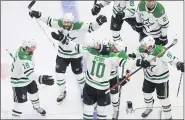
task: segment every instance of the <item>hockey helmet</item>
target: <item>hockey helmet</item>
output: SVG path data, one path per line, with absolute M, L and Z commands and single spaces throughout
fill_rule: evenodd
M 22 47 L 26 49 L 29 48 L 36 47 L 36 41 L 32 39 L 33 40 L 24 40 L 22 44 Z
M 124 50 L 125 46 L 124 47 L 123 41 L 119 40 L 121 41 L 115 41 L 111 43 L 110 51 L 111 50 L 113 52 L 119 52 L 123 50 Z
M 74 17 L 72 13 L 65 13 L 63 19 L 63 21 L 74 22 Z
M 143 38 L 140 44 L 141 48 L 146 52 L 152 52 L 155 46 L 155 41 L 153 37 L 151 36 L 145 36 L 147 37 Z

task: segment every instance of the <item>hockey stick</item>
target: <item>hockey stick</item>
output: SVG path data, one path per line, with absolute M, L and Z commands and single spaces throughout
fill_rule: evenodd
M 129 78 L 143 68 L 141 67 L 140 67 L 133 72 L 127 76 L 126 77 L 126 78 L 116 84 L 111 88 L 105 92 L 107 94 L 108 93 L 117 87 L 121 84 L 127 79 Z M 177 43 L 177 39 L 174 39 L 173 43 L 160 53 L 156 56 L 152 58 L 150 62 L 154 60 L 162 54 L 164 53 L 173 46 Z
M 28 5 L 28 9 L 31 11 L 32 6 L 37 2 L 34 0 L 32 0 L 30 4 Z
M 6 50 L 15 62 L 15 59 L 11 52 L 10 53 L 8 49 L 6 49 Z
M 178 97 L 181 84 L 182 77 L 183 73 L 181 71 L 181 74 L 179 84 L 177 92 L 177 97 Z
M 94 6 L 97 2 L 97 0 L 94 0 Z
M 40 28 L 44 33 L 50 42 L 51 42 L 55 49 L 57 49 L 57 47 L 54 43 L 50 38 L 44 29 L 40 24 L 36 18 L 36 22 Z M 29 11 L 31 12 L 31 9 L 36 2 L 36 0 L 32 0 L 30 4 L 28 6 Z
M 119 94 L 118 103 L 118 110 L 116 118 L 118 120 L 119 114 L 120 102 L 121 98 L 121 94 L 122 86 L 120 86 Z M 122 76 L 123 78 L 124 70 L 124 65 L 122 68 Z M 125 53 L 127 53 L 127 47 L 125 47 Z

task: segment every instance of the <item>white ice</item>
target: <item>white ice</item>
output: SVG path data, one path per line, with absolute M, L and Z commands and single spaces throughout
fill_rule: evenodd
M 56 51 L 46 37 L 43 32 L 38 26 L 35 20 L 30 18 L 27 7 L 30 1 L 2 1 L 1 4 L 1 64 L 2 65 L 6 64 L 11 65 L 12 60 L 5 50 L 6 49 L 15 54 L 16 49 L 21 45 L 21 41 L 25 39 L 35 39 L 37 42 L 37 49 L 34 56 L 36 65 L 35 69 L 38 74 L 49 74 L 54 75 L 55 71 L 55 65 Z M 25 104 L 24 113 L 25 111 L 24 118 L 58 118 L 62 119 L 71 118 L 82 118 L 83 112 L 82 102 L 80 98 L 80 94 L 77 82 L 74 77 L 69 66 L 67 70 L 66 78 L 67 84 L 67 97 L 62 104 L 58 105 L 57 106 L 56 99 L 58 95 L 58 90 L 56 85 L 49 87 L 43 85 L 39 85 L 40 102 L 42 107 L 47 110 L 47 115 L 43 117 L 37 114 L 32 108 L 30 101 Z M 131 82 L 124 87 L 123 86 L 122 92 L 120 110 L 120 118 L 139 118 L 144 109 L 137 109 L 145 106 L 142 93 L 142 87 L 143 75 L 141 71 L 140 71 L 131 78 Z M 163 5 L 164 5 L 169 18 L 170 24 L 169 30 L 168 32 L 169 44 L 173 41 L 173 37 L 178 33 L 178 43 L 174 47 L 170 49 L 182 62 L 183 58 L 183 1 L 162 1 Z M 179 97 L 176 97 L 180 76 L 180 72 L 176 70 L 176 68 L 170 66 L 170 97 L 172 106 L 173 118 L 179 119 L 183 119 L 183 81 L 182 81 L 180 90 Z M 11 113 L 13 102 L 13 95 L 11 87 L 9 83 L 9 77 L 1 79 L 1 119 L 11 118 Z M 44 14 L 49 15 L 55 17 L 62 17 L 61 6 L 61 1 L 38 1 L 33 8 L 35 10 L 39 10 Z M 125 43 L 128 47 L 128 51 L 129 53 L 134 51 L 138 45 L 138 34 L 132 30 L 127 23 L 124 23 L 121 31 L 121 35 Z M 98 30 L 91 34 L 87 34 L 87 39 L 96 38 L 111 37 L 111 32 L 109 29 L 110 23 L 110 19 L 112 12 L 112 3 L 111 5 L 102 10 L 100 14 L 107 15 L 108 19 L 108 23 L 104 25 Z M 87 22 L 94 21 L 96 17 L 92 16 L 90 10 L 93 6 L 93 1 L 78 1 L 77 4 L 80 16 L 80 20 Z M 134 109 L 136 109 L 134 115 L 127 115 L 125 112 L 126 105 L 126 101 L 132 101 Z M 154 109 L 154 112 L 147 118 L 158 118 L 158 111 L 161 110 L 159 100 L 158 102 L 157 98 L 154 106 L 159 108 Z M 49 36 L 51 31 L 56 29 L 49 28 L 42 24 Z M 111 104 L 107 112 L 110 119 L 112 107 Z M 1 69 L 2 71 L 6 70 L 5 72 L 9 73 L 10 69 Z M 154 93 L 154 99 L 156 96 Z

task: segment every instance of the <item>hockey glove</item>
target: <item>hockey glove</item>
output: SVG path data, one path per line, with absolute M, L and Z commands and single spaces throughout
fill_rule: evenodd
M 168 42 L 167 36 L 162 37 L 164 36 L 159 37 L 161 38 L 155 38 L 155 43 L 156 45 L 160 45 L 165 46 Z
M 69 43 L 69 39 L 68 41 L 67 36 L 65 36 L 62 32 L 58 30 L 58 34 L 54 32 L 51 32 L 52 37 L 56 40 L 59 41 L 63 44 L 68 44 Z
M 123 76 L 123 78 L 119 78 L 119 82 L 121 82 L 122 80 L 125 80 L 121 83 L 121 86 L 123 86 L 130 81 L 130 76 L 129 75 L 130 74 L 130 71 L 129 70 L 126 70 L 126 76 Z M 126 77 L 126 76 L 128 76 Z
M 117 13 L 116 16 L 116 20 L 119 21 L 123 21 L 123 19 L 125 16 L 125 12 L 121 11 Z
M 177 70 L 181 70 L 179 71 L 184 72 L 184 63 L 183 62 L 179 62 L 176 64 Z
M 29 12 L 29 14 L 31 18 L 35 17 L 36 18 L 40 18 L 41 16 L 41 12 L 32 10 L 33 11 Z
M 142 67 L 146 69 L 146 68 L 150 67 L 150 62 L 146 60 L 141 59 L 137 59 L 136 64 L 137 67 Z
M 103 23 L 107 22 L 107 17 L 102 15 L 99 15 L 96 19 L 97 23 L 101 26 Z
M 104 55 L 108 55 L 110 53 L 109 48 L 107 45 L 100 45 L 100 49 L 98 49 L 101 54 Z
M 135 28 L 134 30 L 138 32 L 139 33 L 143 32 L 143 24 L 141 23 L 136 23 Z
M 46 75 L 41 75 L 40 77 L 39 75 L 39 80 L 38 80 L 40 84 L 51 85 L 55 84 L 54 83 L 54 78 L 53 80 L 52 76 Z
M 93 8 L 91 9 L 92 15 L 97 15 L 100 11 L 103 6 L 102 4 L 95 4 Z
M 136 58 L 136 54 L 134 53 L 130 54 L 128 54 L 128 57 L 132 58 L 134 60 Z

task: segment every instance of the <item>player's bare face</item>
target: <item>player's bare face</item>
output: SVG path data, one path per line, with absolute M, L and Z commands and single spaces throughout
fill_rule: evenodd
M 114 52 L 115 53 L 120 52 L 116 49 L 115 45 L 111 45 L 110 48 L 110 52 Z
M 64 29 L 70 30 L 70 29 L 72 26 L 72 22 L 70 21 L 63 21 Z
M 153 46 L 148 46 L 150 47 L 143 45 L 141 45 L 141 49 L 142 48 L 144 52 L 149 53 L 153 52 L 154 48 Z
M 153 0 L 147 0 L 146 3 L 147 7 L 151 9 L 155 7 L 155 1 Z
M 27 51 L 29 54 L 33 54 L 33 53 L 36 48 L 36 46 L 32 46 L 32 47 L 27 49 Z

